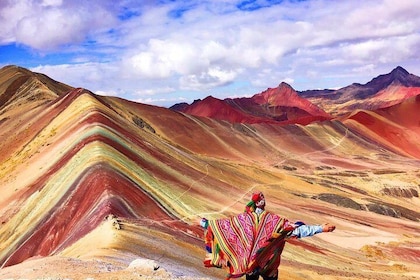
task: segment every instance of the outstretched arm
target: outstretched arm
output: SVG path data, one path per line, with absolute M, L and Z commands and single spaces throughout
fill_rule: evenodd
M 331 232 L 335 230 L 335 226 L 327 223 L 328 224 L 318 225 L 302 225 L 293 230 L 292 235 L 298 237 L 296 238 L 309 237 L 322 232 Z

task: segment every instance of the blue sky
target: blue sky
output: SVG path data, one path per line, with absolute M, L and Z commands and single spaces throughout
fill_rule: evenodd
M 220 99 L 238 97 L 251 96 L 268 88 L 275 87 L 283 81 L 288 83 L 297 90 L 325 88 L 339 88 L 355 82 L 364 83 L 381 74 L 386 74 L 399 65 L 411 73 L 420 75 L 420 19 L 418 15 L 420 1 L 410 0 L 328 0 L 288 1 L 248 0 L 244 1 L 204 0 L 174 1 L 166 0 L 155 1 L 119 0 L 3 0 L 0 4 L 0 67 L 11 64 L 19 65 L 75 87 L 83 87 L 99 94 L 116 96 L 143 103 L 167 107 L 180 102 L 190 103 L 197 99 L 211 95 Z

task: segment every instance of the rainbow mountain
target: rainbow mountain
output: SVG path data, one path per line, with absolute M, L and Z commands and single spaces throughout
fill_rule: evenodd
M 200 217 L 219 218 L 242 212 L 253 190 L 260 190 L 265 193 L 269 210 L 293 220 L 301 220 L 308 224 L 329 222 L 337 226 L 336 232 L 291 242 L 286 246 L 279 274 L 286 279 L 402 279 L 420 276 L 419 192 L 420 188 L 420 95 L 419 78 L 400 67 L 363 85 L 357 84 L 338 90 L 296 92 L 287 84 L 256 94 L 250 98 L 219 100 L 212 97 L 167 108 L 142 104 L 115 97 L 97 95 L 86 89 L 72 87 L 17 66 L 5 66 L 0 71 L 0 222 L 0 278 L 47 277 L 36 271 L 39 259 L 53 267 L 57 259 L 75 261 L 77 267 L 91 265 L 94 260 L 114 264 L 111 269 L 76 276 L 74 271 L 61 272 L 65 277 L 85 279 L 87 275 L 99 279 L 126 279 L 132 272 L 127 269 L 132 261 L 141 258 L 155 261 L 174 277 L 193 276 L 197 278 L 221 279 L 224 271 L 204 268 L 203 231 L 198 224 Z

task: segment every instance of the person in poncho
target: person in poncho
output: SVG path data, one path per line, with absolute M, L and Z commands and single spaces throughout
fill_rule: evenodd
M 213 220 L 202 219 L 200 223 L 205 230 L 205 242 L 207 254 L 204 264 L 207 267 L 215 267 L 228 269 L 227 279 L 238 278 L 246 274 L 246 280 L 257 280 L 260 276 L 265 280 L 274 280 L 278 279 L 278 268 L 280 264 L 281 255 L 287 239 L 293 237 L 298 238 L 311 236 L 323 232 L 332 232 L 336 227 L 328 224 L 320 225 L 306 225 L 301 222 L 292 223 L 284 218 L 265 210 L 265 199 L 262 192 L 256 192 L 252 194 L 251 201 L 247 204 L 244 212 L 236 216 L 221 219 Z

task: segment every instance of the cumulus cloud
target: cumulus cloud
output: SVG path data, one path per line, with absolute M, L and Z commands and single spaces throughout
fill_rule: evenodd
M 197 74 L 193 74 L 182 76 L 180 79 L 180 89 L 202 91 L 221 86 L 226 85 L 234 81 L 238 74 L 233 71 L 227 71 L 217 67 L 213 68 L 209 68 L 208 71 Z
M 189 74 L 207 66 L 206 61 L 200 60 L 198 47 L 188 42 L 182 41 L 151 39 L 148 44 L 147 50 L 139 52 L 128 58 L 130 64 L 133 70 L 141 76 L 149 78 L 166 78 L 173 74 Z
M 4 43 L 14 42 L 18 44 L 23 44 L 41 52 L 49 51 L 68 44 L 72 45 L 83 42 L 90 35 L 94 35 L 95 33 L 111 27 L 116 21 L 114 15 L 100 4 L 93 1 L 74 1 L 46 0 L 42 1 L 32 0 L 16 0 L 3 3 L 0 10 L 0 23 L 3 27 L 0 32 L 0 41 Z
M 172 102 L 182 102 L 185 100 L 182 96 L 172 97 L 168 96 L 168 93 L 176 92 L 177 87 L 171 87 L 171 83 L 169 80 L 163 87 L 160 81 L 155 82 L 148 80 L 140 81 L 134 77 L 125 77 L 124 73 L 125 69 L 108 63 L 101 63 L 97 62 L 93 63 L 88 62 L 86 63 L 66 64 L 54 65 L 41 65 L 30 68 L 31 71 L 43 73 L 59 81 L 74 87 L 78 87 L 85 88 L 97 94 L 111 96 L 119 96 L 131 100 L 147 103 L 152 103 L 158 105 L 166 106 Z
M 114 78 L 119 76 L 119 69 L 107 63 L 79 63 L 77 64 L 44 65 L 41 65 L 30 68 L 31 71 L 43 73 L 59 81 L 74 87 L 80 87 L 88 89 L 92 91 L 109 92 L 119 92 L 118 81 Z
M 231 6 L 211 6 L 211 12 L 199 6 L 184 13 L 182 19 L 186 24 L 180 24 L 178 19 L 166 19 L 174 28 L 166 26 L 169 30 L 165 40 L 151 41 L 130 58 L 138 75 L 153 78 L 166 78 L 179 75 L 180 87 L 199 90 L 226 85 L 237 79 L 248 79 L 252 84 L 270 86 L 271 81 L 285 77 L 292 75 L 308 73 L 308 79 L 315 76 L 316 69 L 329 69 L 348 66 L 357 67 L 368 64 L 394 63 L 405 57 L 410 57 L 417 48 L 409 48 L 407 44 L 417 45 L 414 33 L 419 24 L 419 20 L 411 11 L 419 5 L 404 1 L 396 8 L 392 1 L 384 1 L 381 5 L 376 1 L 342 1 L 334 3 L 330 1 L 306 1 L 274 6 L 260 5 L 261 9 L 246 13 Z M 274 77 L 264 74 L 264 69 L 273 69 L 272 73 L 279 76 Z M 225 74 L 215 75 L 214 68 Z M 403 20 L 402 14 L 412 14 Z M 308 71 L 307 66 L 312 65 L 313 71 Z M 198 13 L 203 16 L 197 20 Z M 297 83 L 300 79 L 291 79 Z M 406 43 L 400 44 L 405 39 Z

